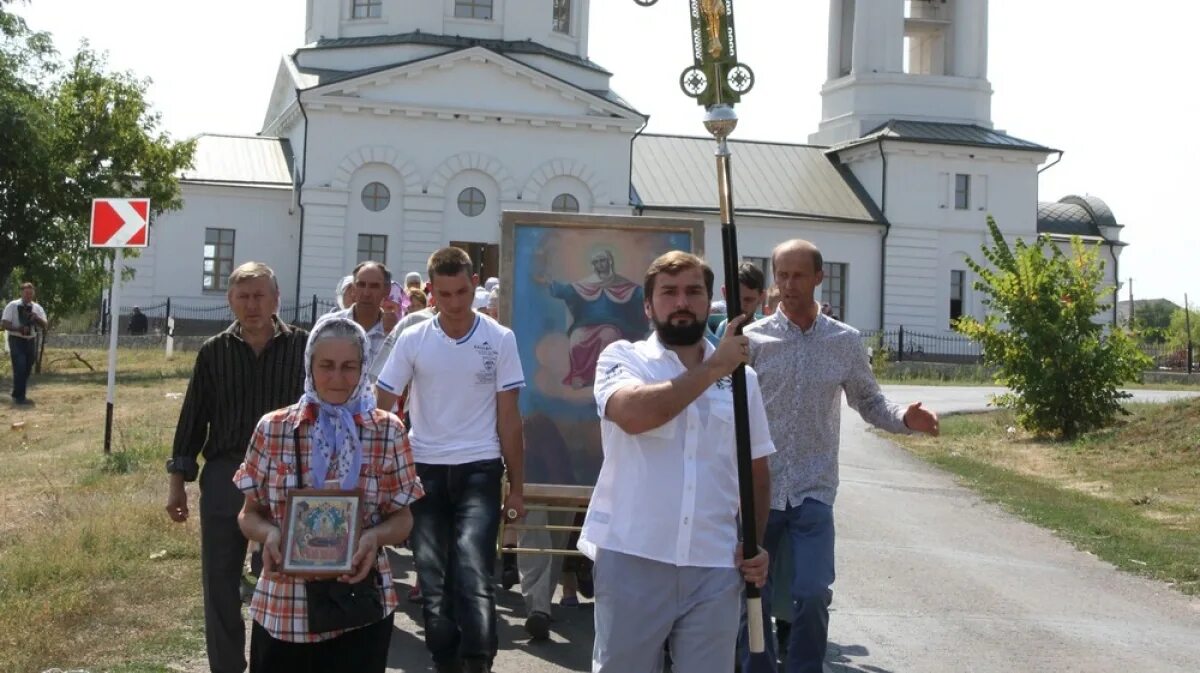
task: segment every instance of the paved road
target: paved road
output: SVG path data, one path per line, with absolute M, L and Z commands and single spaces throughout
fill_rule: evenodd
M 1050 671 L 1166 673 L 1200 671 L 1200 600 L 1188 599 L 1160 584 L 1121 573 L 1042 530 L 1008 515 L 880 436 L 869 433 L 857 415 L 844 408 L 842 436 L 842 482 L 838 504 L 838 574 L 830 632 L 831 646 L 828 669 L 836 673 L 973 673 Z M 501 591 L 500 655 L 495 664 L 496 673 L 553 673 L 589 670 L 592 638 L 590 604 L 574 609 L 556 608 L 551 643 L 529 644 L 522 628 L 524 616 L 519 594 Z M 888 395 L 900 403 L 921 400 L 938 412 L 982 410 L 994 388 L 887 386 Z M 394 671 L 432 671 L 423 645 L 419 606 L 404 602 L 398 614 L 390 665 Z M 394 560 L 405 589 L 411 584 L 411 557 L 405 553 Z M 1138 401 L 1165 401 L 1189 393 L 1134 391 Z
M 855 413 L 843 415 L 842 481 L 838 503 L 838 574 L 830 637 L 837 651 L 831 657 L 833 671 L 871 671 L 875 673 L 978 673 L 1030 671 L 1082 671 L 1100 673 L 1200 671 L 1200 601 L 1184 597 L 1160 584 L 1127 575 L 1039 529 L 1008 515 L 883 438 L 870 434 Z M 987 388 L 888 386 L 888 395 L 900 403 L 922 400 L 938 411 L 980 409 L 986 401 Z M 1162 401 L 1187 394 L 1134 391 L 1138 401 Z

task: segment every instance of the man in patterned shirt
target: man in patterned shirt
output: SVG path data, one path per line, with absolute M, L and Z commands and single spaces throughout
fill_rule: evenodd
M 776 313 L 744 329 L 751 342 L 750 364 L 758 372 L 771 435 L 778 452 L 769 457 L 772 501 L 763 545 L 773 558 L 783 543 L 791 546 L 793 565 L 791 594 L 794 612 L 785 671 L 789 673 L 821 673 L 825 655 L 834 570 L 834 523 L 832 510 L 838 484 L 838 457 L 841 399 L 844 390 L 848 404 L 873 426 L 895 433 L 924 432 L 938 434 L 938 415 L 923 408 L 919 401 L 904 408 L 888 400 L 879 389 L 857 330 L 822 313 L 813 295 L 823 279 L 823 258 L 816 245 L 798 238 L 782 243 L 773 251 L 772 266 L 782 300 Z M 774 638 L 767 637 L 767 653 L 743 657 L 741 671 L 775 671 Z M 763 592 L 764 623 L 769 624 L 771 588 Z

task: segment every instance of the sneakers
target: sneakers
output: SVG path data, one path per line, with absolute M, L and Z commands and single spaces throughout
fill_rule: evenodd
M 532 641 L 540 641 L 549 639 L 549 632 L 550 616 L 544 612 L 538 611 L 533 611 L 526 620 L 524 626 Z
M 560 606 L 564 607 L 573 608 L 580 606 L 580 602 L 577 596 L 565 596 L 559 602 Z

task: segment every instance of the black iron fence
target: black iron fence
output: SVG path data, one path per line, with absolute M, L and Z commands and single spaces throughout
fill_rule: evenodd
M 873 359 L 879 354 L 892 362 L 931 362 L 965 364 L 981 364 L 983 353 L 980 344 L 964 336 L 953 333 L 935 334 L 911 330 L 901 327 L 891 330 L 864 330 L 861 336 Z M 1184 346 L 1163 344 L 1140 344 L 1140 348 L 1152 361 L 1152 370 L 1193 373 L 1200 370 L 1200 345 L 1190 344 Z
M 963 364 L 977 364 L 982 362 L 982 349 L 978 343 L 966 337 L 951 333 L 936 334 L 911 330 L 902 326 L 892 330 L 864 330 L 861 336 L 873 359 L 881 355 L 889 361 L 898 362 L 933 362 Z
M 137 307 L 147 320 L 147 334 L 152 335 L 166 336 L 168 329 L 168 318 L 174 317 L 174 336 L 196 336 L 216 334 L 233 322 L 234 316 L 228 304 L 199 304 L 175 301 L 169 298 L 154 305 Z M 284 321 L 309 329 L 319 316 L 337 308 L 332 301 L 321 299 L 315 294 L 304 302 L 286 301 L 281 303 L 279 315 Z M 94 326 L 99 333 L 107 334 L 110 324 L 110 312 L 106 299 L 101 305 Z M 134 306 L 122 306 L 119 321 L 119 334 L 129 334 Z

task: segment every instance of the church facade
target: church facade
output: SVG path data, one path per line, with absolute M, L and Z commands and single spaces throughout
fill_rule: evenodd
M 481 277 L 498 275 L 501 213 L 510 209 L 690 217 L 706 221 L 705 247 L 714 260 L 721 249 L 711 139 L 642 133 L 648 116 L 610 89 L 611 74 L 588 58 L 588 0 L 308 0 L 305 44 L 281 60 L 261 129 L 256 136 L 201 135 L 194 166 L 182 176 L 183 208 L 155 220 L 149 248 L 130 262 L 136 273 L 123 289 L 128 305 L 162 302 L 223 305 L 226 279 L 233 266 L 254 258 L 276 269 L 285 301 L 331 298 L 338 280 L 364 258 L 383 261 L 396 272 L 421 271 L 430 252 L 447 244 L 463 246 L 480 265 Z M 831 0 L 828 79 L 822 90 L 823 116 L 808 145 L 733 141 L 740 253 L 768 268 L 771 247 L 786 238 L 805 237 L 821 246 L 827 264 L 822 296 L 842 319 L 862 329 L 898 327 L 940 333 L 960 314 L 983 315 L 963 256 L 978 256 L 990 213 L 1012 237 L 1079 235 L 1102 250 L 1111 282 L 1117 275 L 1120 224 L 1096 197 L 1068 197 L 1052 203 L 1038 203 L 1037 174 L 1056 160 L 1057 149 L 997 131 L 990 118 L 986 0 L 897 0 L 885 3 Z

